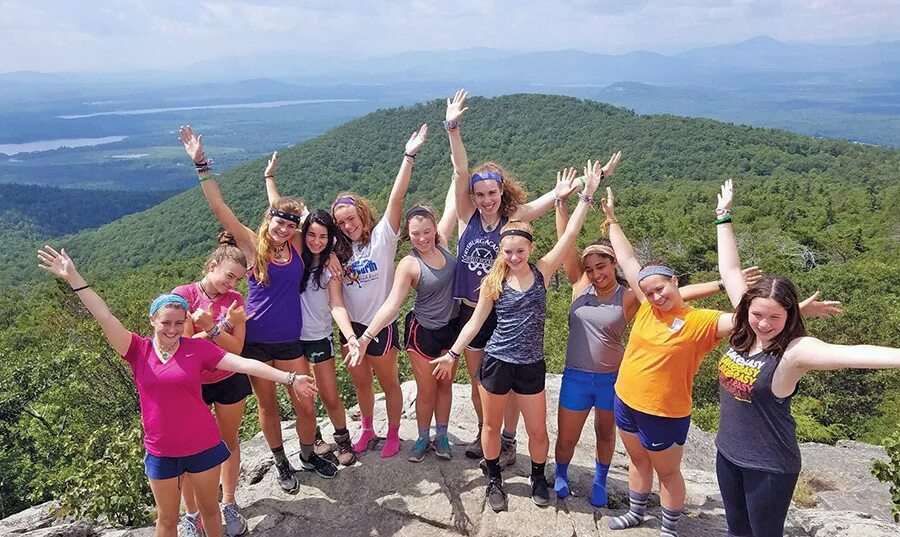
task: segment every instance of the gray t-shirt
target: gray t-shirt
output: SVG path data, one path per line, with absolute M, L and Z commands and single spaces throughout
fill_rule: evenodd
M 445 262 L 443 267 L 439 269 L 433 268 L 426 264 L 414 247 L 411 252 L 418 262 L 420 273 L 413 309 L 417 320 L 424 328 L 431 330 L 437 330 L 447 325 L 450 321 L 458 316 L 459 310 L 459 302 L 453 298 L 453 291 L 452 287 L 457 260 L 449 251 L 437 244 L 437 249 L 443 255 Z
M 618 371 L 624 354 L 622 339 L 626 326 L 623 303 L 626 288 L 620 284 L 612 297 L 607 300 L 602 300 L 596 295 L 595 286 L 591 285 L 572 302 L 569 312 L 569 333 L 567 343 L 565 367 L 581 371 L 596 373 L 608 373 Z
M 516 291 L 504 280 L 502 291 L 494 304 L 497 320 L 497 325 L 486 346 L 485 353 L 501 361 L 518 364 L 529 364 L 544 361 L 543 345 L 546 310 L 546 290 L 542 273 L 532 264 L 528 264 L 536 277 L 531 287 L 524 291 Z

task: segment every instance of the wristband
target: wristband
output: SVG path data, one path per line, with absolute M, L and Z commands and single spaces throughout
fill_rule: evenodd
M 579 196 L 579 200 L 593 206 L 595 203 L 593 196 L 589 196 L 584 194 L 580 194 Z
M 732 210 L 727 208 L 716 208 L 715 213 L 718 218 L 720 218 L 731 215 L 732 214 Z
M 581 183 L 582 187 L 582 191 L 583 190 L 586 188 L 586 184 L 585 180 L 583 176 L 579 177 L 576 179 Z
M 296 380 L 297 373 L 293 371 L 289 373 L 287 382 L 284 384 L 291 386 L 293 385 L 295 380 Z
M 85 285 L 77 288 L 73 288 L 72 291 L 73 292 L 77 292 L 81 291 L 90 287 L 89 283 Z
M 448 355 L 455 360 L 457 360 L 459 359 L 461 355 L 458 353 L 457 353 L 451 349 L 448 349 Z
M 444 120 L 443 123 L 445 130 L 449 132 L 449 131 L 453 130 L 458 129 L 460 125 L 460 121 L 452 121 Z
M 554 202 L 557 207 L 566 207 L 568 203 L 568 202 L 567 198 L 555 198 Z
M 198 182 L 202 183 L 203 182 L 211 179 L 214 177 L 210 174 L 202 177 L 198 177 Z
M 275 179 L 275 176 L 273 175 L 264 175 L 264 178 L 267 179 Z
M 208 337 L 213 338 L 218 336 L 221 332 L 221 327 L 217 324 L 215 324 L 212 328 L 206 331 Z
M 720 292 L 722 292 L 726 290 L 724 284 L 722 280 L 721 279 L 716 281 L 717 285 Z
M 234 327 L 233 323 L 232 323 L 225 318 L 220 321 L 221 330 L 223 330 L 226 332 L 230 333 L 233 331 Z
M 715 221 L 716 226 L 717 225 L 725 223 L 731 223 L 733 219 L 732 220 L 732 216 L 728 215 L 720 218 Z
M 404 153 L 404 157 L 407 158 L 408 158 L 412 161 L 414 161 L 416 155 L 414 154 Z
M 614 224 L 619 224 L 619 222 L 618 218 L 614 218 L 616 217 L 612 218 L 607 218 L 604 223 L 608 226 Z

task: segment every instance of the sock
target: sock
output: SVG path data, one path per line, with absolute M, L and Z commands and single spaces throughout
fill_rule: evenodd
M 561 463 L 557 461 L 555 465 L 555 480 L 554 489 L 556 492 L 558 498 L 566 498 L 569 494 L 569 485 L 567 473 L 569 465 L 569 463 Z
M 610 466 L 602 463 L 598 460 L 595 460 L 595 473 L 592 486 L 591 504 L 595 507 L 603 507 L 608 504 L 607 483 L 607 478 Z
M 192 521 L 196 521 L 198 519 L 199 515 L 199 511 L 198 511 L 194 513 L 186 513 L 186 517 L 190 518 Z
M 348 430 L 345 426 L 344 428 L 335 428 L 334 432 L 334 436 L 342 436 L 350 433 L 349 432 Z
M 545 469 L 546 463 L 535 463 L 532 459 L 531 464 L 531 477 L 541 476 L 545 476 Z
M 435 428 L 436 434 L 436 436 L 447 436 L 448 432 L 448 424 L 444 423 L 445 424 L 437 423 L 436 424 Z
M 497 479 L 501 479 L 501 468 L 499 462 L 499 457 L 493 459 L 485 459 L 486 464 L 488 469 L 488 476 L 489 480 Z
M 513 443 L 516 439 L 516 431 L 514 430 L 510 432 L 504 429 L 501 434 L 501 440 L 505 440 L 507 444 L 508 443 Z
M 284 450 L 283 445 L 276 448 L 270 448 L 275 460 L 276 464 L 280 464 L 286 462 L 287 458 Z
M 387 437 L 381 452 L 381 458 L 387 458 L 396 455 L 400 450 L 401 444 L 399 436 L 399 425 L 389 425 Z
M 317 425 L 315 433 L 315 440 L 320 441 L 318 440 L 323 440 L 323 439 L 320 427 Z
M 660 537 L 677 537 L 677 531 L 676 529 L 678 521 L 682 514 L 682 509 L 673 510 L 662 506 L 662 525 L 660 535 Z
M 304 444 L 300 443 L 300 454 L 301 458 L 308 461 L 314 452 L 314 444 Z
M 334 431 L 333 438 L 336 443 L 340 443 L 349 440 L 349 432 L 346 427 L 338 429 L 337 427 Z
M 368 417 L 362 416 L 361 419 L 361 428 L 364 430 L 373 430 L 373 417 Z
M 609 524 L 610 529 L 615 530 L 623 529 L 637 526 L 642 523 L 646 510 L 646 506 L 650 493 L 641 493 L 629 491 L 630 510 L 624 515 L 611 518 Z
M 367 450 L 370 441 L 376 438 L 373 428 L 373 417 L 367 417 L 363 416 L 361 419 L 361 434 L 358 440 L 353 444 L 352 449 L 357 453 L 361 453 Z
M 418 430 L 419 438 L 423 438 L 427 441 L 431 440 L 430 439 L 430 427 L 419 427 Z

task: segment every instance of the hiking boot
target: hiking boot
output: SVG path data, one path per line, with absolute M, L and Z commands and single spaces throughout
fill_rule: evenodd
M 295 475 L 295 471 L 288 460 L 283 461 L 285 462 L 275 464 L 278 482 L 282 490 L 288 493 L 295 493 L 299 488 L 299 482 Z
M 193 516 L 186 514 L 181 517 L 178 526 L 178 533 L 179 537 L 205 537 L 205 533 L 202 527 L 199 515 Z
M 334 449 L 330 444 L 324 441 L 321 434 L 321 431 L 317 426 L 316 431 L 316 435 L 313 446 L 314 446 L 314 452 L 318 455 L 328 460 L 334 464 L 337 465 L 339 461 L 333 453 Z
M 477 459 L 482 459 L 484 456 L 482 447 L 481 442 L 481 429 L 479 428 L 478 432 L 474 440 L 466 447 L 465 454 L 466 458 Z
M 339 463 L 344 466 L 349 466 L 354 464 L 357 460 L 356 454 L 353 450 L 349 433 L 342 435 L 335 435 L 334 439 L 337 446 L 337 451 L 336 458 Z
M 306 461 L 300 454 L 299 458 L 300 462 L 300 470 L 307 471 L 314 471 L 320 478 L 329 479 L 335 477 L 337 470 L 337 465 L 331 461 L 313 452 Z
M 432 447 L 437 457 L 447 460 L 452 459 L 451 449 L 448 437 L 445 435 L 440 435 L 435 438 L 432 444 Z
M 488 482 L 486 493 L 486 499 L 493 511 L 498 512 L 507 510 L 508 506 L 507 500 L 507 496 L 503 488 L 503 483 L 501 479 L 493 479 Z
M 411 449 L 408 459 L 411 462 L 422 462 L 425 458 L 427 451 L 430 446 L 429 441 L 423 437 L 419 437 Z
M 515 439 L 509 440 L 501 436 L 501 448 L 499 458 L 499 464 L 503 467 L 515 465 L 516 461 L 516 453 L 517 443 Z
M 536 506 L 543 507 L 548 506 L 550 502 L 549 491 L 549 485 L 546 478 L 542 473 L 537 475 L 532 475 L 529 480 L 532 490 L 531 497 Z
M 223 533 L 225 537 L 236 537 L 246 532 L 248 528 L 248 523 L 246 519 L 241 513 L 237 504 L 234 503 L 230 504 L 222 504 L 221 507 L 222 516 L 225 527 Z

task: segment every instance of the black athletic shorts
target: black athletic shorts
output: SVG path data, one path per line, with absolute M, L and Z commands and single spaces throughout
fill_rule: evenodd
M 392 347 L 400 350 L 400 341 L 396 320 L 389 325 L 381 330 L 369 344 L 365 353 L 369 356 L 377 357 L 384 356 Z M 352 322 L 352 327 L 357 338 L 361 337 L 368 327 L 360 323 Z M 340 340 L 342 346 L 347 343 L 345 337 L 341 333 Z
M 452 346 L 459 334 L 458 318 L 451 319 L 448 324 L 438 329 L 428 329 L 420 324 L 413 311 L 409 311 L 405 319 L 405 325 L 404 338 L 405 348 L 428 358 L 439 358 Z
M 332 342 L 332 336 L 317 340 L 302 340 L 303 350 L 303 354 L 310 364 L 322 363 L 330 359 L 334 356 L 334 352 Z
M 252 390 L 249 378 L 246 374 L 240 373 L 236 373 L 231 376 L 218 382 L 210 384 L 201 384 L 203 401 L 208 405 L 215 403 L 226 405 L 236 404 L 242 401 L 251 394 Z
M 483 350 L 486 346 L 488 341 L 496 328 L 497 319 L 495 310 L 493 308 L 479 331 L 469 344 L 466 349 L 475 350 Z M 460 303 L 459 327 L 460 331 L 471 318 L 474 312 L 475 308 L 464 303 Z
M 504 361 L 485 355 L 482 359 L 478 374 L 479 381 L 488 392 L 497 395 L 506 395 L 511 389 L 515 394 L 528 395 L 533 395 L 544 391 L 545 387 L 546 364 L 544 360 L 528 364 L 516 364 Z
M 301 340 L 276 343 L 267 343 L 245 342 L 241 356 L 252 359 L 264 362 L 268 362 L 274 360 L 294 360 L 304 355 L 304 346 Z

